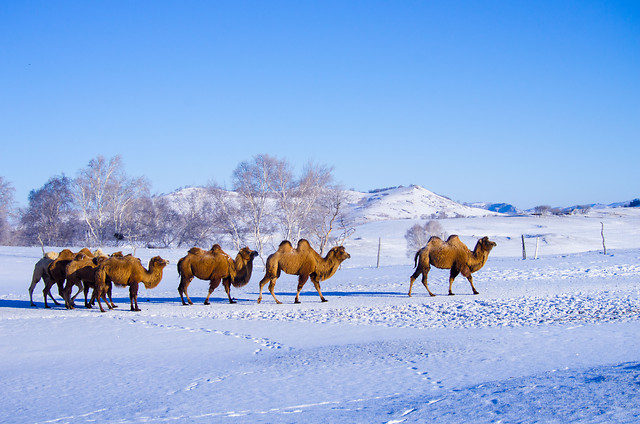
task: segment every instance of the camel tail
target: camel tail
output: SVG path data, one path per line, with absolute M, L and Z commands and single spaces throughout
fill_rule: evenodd
M 414 258 L 414 268 L 417 268 L 418 264 L 418 259 L 422 250 L 423 249 L 419 249 L 415 255 Z
M 182 269 L 181 271 L 183 260 L 185 258 L 182 258 L 178 260 L 177 265 L 177 272 L 179 277 L 182 277 Z

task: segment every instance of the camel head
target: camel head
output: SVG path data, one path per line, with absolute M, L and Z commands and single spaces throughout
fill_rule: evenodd
M 164 268 L 170 261 L 163 259 L 159 256 L 155 256 L 149 260 L 149 272 L 151 275 L 151 279 L 146 281 L 142 281 L 146 289 L 156 288 L 162 278 L 162 273 Z
M 335 257 L 339 262 L 343 262 L 345 260 L 351 258 L 350 254 L 346 252 L 346 249 L 342 246 L 336 246 L 331 249 L 328 254 L 327 257 L 331 256 L 331 255 Z
M 252 261 L 258 256 L 258 252 L 252 250 L 248 247 L 244 247 L 239 251 L 239 255 L 246 261 L 248 262 Z
M 156 268 L 158 268 L 163 269 L 168 263 L 169 265 L 169 260 L 164 259 L 159 256 L 154 256 L 156 257 L 151 258 L 149 262 L 149 269 Z
M 485 236 L 479 240 L 478 239 L 477 246 L 478 246 L 484 251 L 488 253 L 497 245 L 495 242 L 489 240 L 489 238 Z

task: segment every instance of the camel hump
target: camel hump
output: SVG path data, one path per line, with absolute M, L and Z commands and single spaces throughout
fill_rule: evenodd
M 450 235 L 447 240 L 447 243 L 453 243 L 460 242 L 459 236 L 454 234 L 452 235 Z
M 297 247 L 298 249 L 302 249 L 311 248 L 311 246 L 307 239 L 300 239 L 298 242 Z
M 80 254 L 84 254 L 86 256 L 93 257 L 93 253 L 87 248 L 83 248 L 77 253 Z
M 199 255 L 204 253 L 204 250 L 198 247 L 191 247 L 193 248 L 189 249 L 188 253 L 195 255 Z
M 44 253 L 46 254 L 43 256 L 48 259 L 53 260 L 57 259 L 59 253 L 52 251 Z
M 214 244 L 210 250 L 215 253 L 222 253 L 223 251 L 220 245 L 218 244 Z
M 292 245 L 290 241 L 288 240 L 284 240 L 280 243 L 279 248 L 285 246 L 293 247 L 292 246 Z

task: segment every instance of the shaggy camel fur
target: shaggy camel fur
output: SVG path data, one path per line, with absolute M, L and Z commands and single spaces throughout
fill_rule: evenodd
M 439 237 L 434 236 L 430 238 L 426 246 L 419 250 L 415 255 L 414 262 L 416 265 L 416 269 L 410 279 L 410 286 L 408 295 L 411 296 L 412 287 L 414 282 L 421 273 L 422 275 L 422 282 L 430 295 L 435 296 L 429 289 L 427 283 L 427 276 L 430 269 L 431 265 L 441 269 L 450 269 L 449 288 L 449 295 L 453 295 L 452 288 L 452 283 L 459 273 L 466 277 L 470 283 L 474 295 L 478 293 L 473 284 L 472 273 L 477 271 L 483 267 L 487 260 L 489 253 L 496 244 L 485 237 L 479 239 L 472 253 L 457 235 L 451 235 L 446 242 L 442 241 Z
M 97 299 L 102 313 L 106 311 L 102 308 L 101 297 L 110 309 L 114 308 L 113 302 L 109 305 L 104 294 L 108 293 L 114 282 L 118 286 L 129 286 L 131 311 L 140 311 L 137 302 L 138 287 L 139 283 L 143 283 L 146 289 L 151 289 L 157 287 L 161 280 L 163 275 L 163 271 L 169 261 L 157 256 L 150 259 L 148 270 L 143 267 L 139 259 L 132 256 L 127 256 L 123 257 L 111 257 L 104 260 L 98 265 L 95 276 L 95 282 L 94 295 Z
M 253 267 L 253 260 L 259 254 L 246 247 L 241 249 L 233 261 L 229 255 L 225 253 L 219 245 L 216 244 L 208 251 L 195 247 L 189 250 L 188 254 L 179 260 L 177 266 L 180 282 L 178 289 L 183 305 L 193 304 L 187 293 L 187 289 L 194 277 L 203 280 L 210 280 L 209 289 L 204 305 L 209 305 L 209 299 L 212 293 L 222 281 L 230 303 L 235 303 L 230 294 L 231 285 L 237 288 L 245 286 L 250 280 Z M 187 301 L 183 300 L 186 295 Z
M 57 283 L 59 295 L 64 298 L 64 287 L 63 287 L 66 277 L 66 266 L 74 259 L 77 254 L 83 254 L 89 256 L 93 256 L 92 252 L 87 248 L 83 248 L 77 253 L 73 253 L 70 249 L 65 249 L 60 252 L 55 260 L 50 264 L 48 269 L 50 277 L 50 281 L 45 286 L 43 291 L 44 297 L 45 308 L 50 308 L 47 302 L 47 294 L 50 294 L 50 290 L 53 285 Z M 78 287 L 78 292 L 73 297 L 74 300 L 82 289 L 81 283 Z M 60 303 L 56 302 L 54 303 L 58 304 Z
M 262 301 L 262 288 L 269 282 L 269 290 L 277 304 L 281 304 L 274 292 L 276 281 L 282 272 L 299 276 L 295 303 L 300 303 L 299 296 L 302 289 L 309 277 L 312 281 L 323 303 L 327 301 L 321 293 L 320 282 L 329 278 L 335 274 L 342 262 L 350 257 L 343 246 L 338 246 L 331 249 L 324 259 L 312 248 L 307 240 L 300 239 L 295 250 L 290 242 L 285 240 L 280 245 L 277 251 L 268 257 L 265 269 L 265 275 L 259 284 L 260 289 L 258 303 Z
M 73 286 L 83 287 L 83 290 L 86 308 L 91 308 L 95 299 L 92 298 L 90 303 L 88 300 L 88 295 L 89 289 L 94 288 L 95 278 L 95 272 L 100 262 L 109 257 L 99 249 L 92 256 L 88 256 L 81 253 L 77 254 L 73 260 L 66 266 L 66 278 L 67 282 L 64 287 L 65 306 L 69 309 L 74 309 L 75 305 L 71 296 Z M 123 257 L 122 252 L 116 252 L 110 255 L 112 257 Z M 111 293 L 109 292 L 106 294 L 111 298 Z
M 31 284 L 29 288 L 30 302 L 30 306 L 37 306 L 33 301 L 33 292 L 37 284 L 41 279 L 44 280 L 45 287 L 50 284 L 51 278 L 49 271 L 49 266 L 58 256 L 58 252 L 48 252 L 35 264 Z M 49 291 L 48 294 L 55 303 L 55 304 L 59 304 Z

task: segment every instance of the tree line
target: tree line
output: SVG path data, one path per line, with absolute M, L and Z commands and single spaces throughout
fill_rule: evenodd
M 251 244 L 263 258 L 265 249 L 278 244 L 283 239 L 294 241 L 306 237 L 323 252 L 334 245 L 342 242 L 354 231 L 347 217 L 345 191 L 335 184 L 331 167 L 309 162 L 297 176 L 288 161 L 265 154 L 261 154 L 238 164 L 233 172 L 231 190 L 212 182 L 203 187 L 186 189 L 164 196 L 151 195 L 151 184 L 146 177 L 132 177 L 125 172 L 121 156 L 107 158 L 100 156 L 93 159 L 72 178 L 63 175 L 53 176 L 41 187 L 30 191 L 27 207 L 13 208 L 13 186 L 0 175 L 0 245 L 87 246 L 116 246 L 124 244 L 151 247 L 207 246 L 212 243 L 225 243 L 237 249 Z

